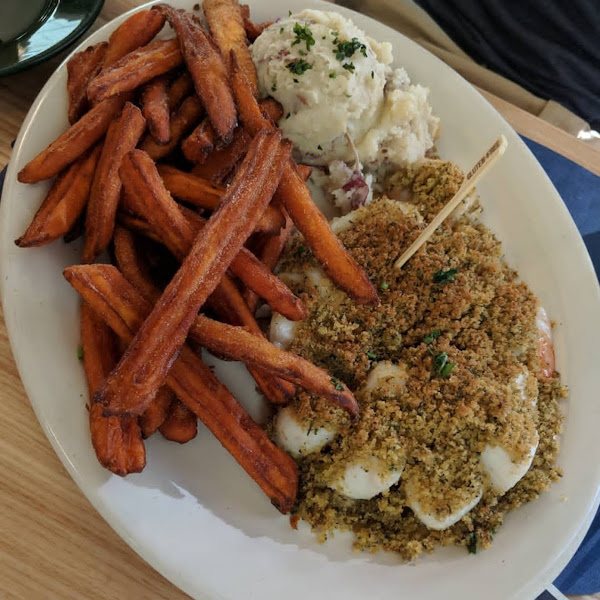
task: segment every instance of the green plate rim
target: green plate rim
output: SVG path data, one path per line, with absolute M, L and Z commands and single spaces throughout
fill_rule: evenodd
M 17 73 L 42 63 L 56 55 L 76 41 L 79 37 L 89 29 L 97 17 L 104 4 L 104 0 L 97 0 L 77 27 L 68 35 L 55 44 L 43 51 L 29 58 L 6 67 L 0 67 L 0 77 L 2 77 Z

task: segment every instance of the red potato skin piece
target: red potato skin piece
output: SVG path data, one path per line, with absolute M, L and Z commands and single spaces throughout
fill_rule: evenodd
M 283 142 L 279 132 L 260 132 L 256 137 L 245 159 L 223 198 L 219 207 L 196 240 L 192 248 L 118 365 L 105 381 L 94 398 L 105 406 L 105 414 L 119 414 L 138 415 L 143 413 L 164 381 L 199 309 L 219 283 L 233 259 L 256 226 L 257 220 L 268 204 L 279 180 L 281 172 L 291 152 L 291 144 Z

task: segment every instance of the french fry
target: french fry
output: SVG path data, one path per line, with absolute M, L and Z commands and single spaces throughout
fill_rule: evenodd
M 286 220 L 286 224 L 276 236 L 263 236 L 256 251 L 256 256 L 264 265 L 268 269 L 273 271 L 286 244 L 291 234 L 293 227 L 293 223 L 284 208 L 282 212 Z M 260 298 L 252 289 L 246 288 L 242 294 L 244 299 L 253 315 L 256 311 Z
M 215 183 L 221 183 L 243 156 L 247 149 L 252 138 L 243 128 L 237 127 L 234 131 L 231 143 L 224 147 L 214 150 L 216 143 L 216 137 L 209 120 L 204 120 L 182 143 L 182 150 L 185 157 L 196 164 L 193 172 Z M 283 111 L 281 105 L 271 97 L 260 101 L 261 110 L 275 123 L 280 119 Z
M 153 282 L 147 263 L 142 261 L 136 246 L 134 235 L 128 230 L 121 226 L 116 226 L 114 232 L 114 253 L 116 262 L 120 271 L 124 276 L 143 297 L 154 305 L 160 297 L 160 291 Z
M 209 429 L 267 495 L 278 510 L 285 514 L 293 507 L 297 493 L 298 475 L 296 463 L 286 454 L 274 445 L 263 430 L 253 421 L 224 385 L 220 383 L 200 358 L 184 345 L 167 378 L 167 384 L 182 401 Z M 129 344 L 151 310 L 151 305 L 142 298 L 114 267 L 107 265 L 70 266 L 63 272 L 66 279 L 95 311 L 125 342 Z
M 168 106 L 170 112 L 174 111 L 186 97 L 192 93 L 194 89 L 191 77 L 187 71 L 185 71 L 174 79 L 169 88 L 168 93 Z
M 149 82 L 142 90 L 140 100 L 142 113 L 147 123 L 150 134 L 156 143 L 161 144 L 166 144 L 170 138 L 170 115 L 168 93 L 169 82 L 167 77 L 164 75 L 156 78 Z
M 166 188 L 172 196 L 201 208 L 212 210 L 216 209 L 225 189 L 220 186 L 213 186 L 209 182 L 190 173 L 186 173 L 168 165 L 157 165 L 158 171 Z M 257 224 L 256 231 L 269 234 L 276 234 L 285 224 L 285 220 L 280 210 L 273 206 L 268 206 Z
M 264 31 L 264 29 L 272 24 L 272 22 L 268 22 L 257 24 L 250 20 L 250 10 L 248 5 L 242 4 L 241 7 L 241 11 L 245 30 L 249 41 L 254 42 L 257 37 Z
M 121 176 L 132 210 L 146 219 L 150 224 L 155 226 L 162 241 L 177 259 L 183 261 L 192 247 L 199 231 L 205 228 L 207 222 L 197 214 L 186 211 L 188 218 L 183 215 L 182 210 L 172 199 L 169 193 L 165 188 L 153 163 L 142 151 L 138 150 L 129 154 L 122 163 Z M 230 265 L 231 271 L 246 285 L 250 287 L 270 304 L 273 309 L 292 320 L 301 320 L 307 316 L 307 311 L 302 302 L 247 249 L 242 248 Z
M 186 443 L 195 437 L 197 433 L 197 416 L 191 411 L 179 399 L 175 398 L 172 401 L 168 411 L 167 417 L 163 423 L 159 428 L 160 432 L 165 439 L 182 444 Z
M 183 154 L 189 162 L 199 163 L 203 162 L 213 149 L 217 143 L 217 136 L 209 118 L 207 116 L 197 125 L 188 137 L 184 139 L 181 146 Z
M 157 40 L 127 54 L 109 67 L 104 69 L 90 81 L 87 91 L 88 98 L 91 103 L 95 104 L 105 99 L 124 92 L 132 91 L 156 77 L 170 71 L 180 65 L 183 60 L 177 40 Z
M 139 422 L 142 438 L 146 439 L 152 436 L 163 424 L 167 418 L 172 401 L 176 399 L 171 389 L 164 385 L 158 392 L 155 398 L 143 414 L 139 418 Z
M 154 38 L 164 25 L 165 21 L 165 17 L 156 11 L 147 10 L 136 13 L 123 22 L 110 36 L 108 44 L 108 48 L 104 62 L 104 68 L 109 67 L 126 55 L 140 47 L 147 45 Z
M 88 112 L 78 121 L 71 126 L 44 150 L 29 162 L 18 174 L 18 180 L 23 183 L 33 183 L 53 177 L 59 173 L 66 167 L 76 160 L 95 144 L 106 132 L 111 121 L 118 115 L 128 98 L 124 95 L 110 98 L 100 103 Z
M 231 66 L 229 57 L 231 53 L 235 54 L 237 61 L 244 73 L 256 97 L 258 93 L 258 83 L 256 70 L 248 47 L 248 43 L 241 10 L 237 0 L 204 0 L 203 5 L 204 14 L 209 26 L 210 31 L 222 55 L 226 59 L 228 68 Z
M 211 38 L 198 22 L 190 14 L 175 9 L 165 4 L 159 4 L 151 8 L 164 14 L 176 33 L 184 59 L 192 77 L 196 91 L 202 102 L 218 137 L 225 143 L 229 143 L 232 134 L 237 122 L 237 115 L 234 101 L 229 83 L 228 71 L 219 50 Z
M 236 327 L 213 320 L 203 315 L 199 315 L 190 328 L 190 338 L 217 355 L 258 367 L 304 388 L 313 393 L 326 398 L 355 417 L 359 411 L 358 405 L 353 395 L 348 388 L 321 368 L 292 353 L 279 349 L 263 337 L 255 335 L 240 327 Z
M 91 79 L 97 75 L 102 67 L 108 46 L 108 42 L 102 42 L 75 54 L 67 63 L 67 84 L 68 106 L 68 117 L 70 124 L 75 123 L 88 109 L 87 87 Z
M 182 171 L 169 165 L 165 165 L 161 164 L 156 166 L 166 188 L 171 195 L 193 205 L 211 210 L 216 208 L 225 189 L 221 186 L 214 185 L 201 177 Z
M 20 247 L 31 247 L 45 245 L 68 233 L 77 222 L 85 209 L 101 149 L 99 145 L 71 165 L 56 179 L 25 233 L 14 242 Z
M 130 232 L 121 227 L 116 227 L 115 232 L 114 243 L 115 257 L 120 270 L 128 281 L 141 293 L 144 298 L 155 304 L 160 296 L 160 291 L 156 288 L 144 263 L 137 252 L 133 237 Z M 207 302 L 207 306 L 221 318 L 231 324 L 244 326 L 255 335 L 264 335 L 244 302 L 238 289 L 229 278 L 225 275 Z M 285 381 L 273 377 L 258 368 L 249 366 L 248 370 L 255 380 L 260 390 L 271 403 L 279 405 L 286 405 L 295 393 L 294 386 Z M 139 230 L 141 224 L 134 221 L 133 228 Z M 150 228 L 149 224 L 145 221 L 138 219 L 144 225 Z M 143 235 L 149 234 L 142 230 Z
M 92 446 L 101 465 L 120 476 L 142 471 L 146 463 L 145 449 L 136 418 L 118 416 L 104 417 L 102 413 L 102 406 L 92 403 L 89 413 L 89 420 Z M 81 334 L 84 366 L 90 397 L 93 397 L 94 392 L 118 361 L 116 342 L 113 332 L 92 310 L 85 302 L 81 308 Z
M 323 266 L 330 279 L 359 303 L 368 304 L 378 304 L 377 292 L 364 270 L 356 262 L 333 232 L 326 218 L 313 201 L 310 193 L 294 162 L 290 160 L 283 173 L 276 197 L 281 200 L 297 228 L 301 232 L 316 258 Z M 233 54 L 232 56 L 232 84 L 238 107 L 240 118 L 245 128 L 252 134 L 267 128 L 273 129 L 273 125 L 262 113 L 249 85 Z
M 86 222 L 86 235 L 82 261 L 91 262 L 101 254 L 108 246 L 112 237 L 116 213 L 121 191 L 121 181 L 119 175 L 119 170 L 122 160 L 126 153 L 135 148 L 146 126 L 146 122 L 139 108 L 128 102 L 124 106 L 121 116 L 110 124 L 95 174 L 87 207 Z
M 268 204 L 275 190 L 291 151 L 290 144 L 283 141 L 279 132 L 260 132 L 255 138 L 245 159 L 223 198 L 219 207 L 193 244 L 192 248 L 117 366 L 108 377 L 96 394 L 96 400 L 104 405 L 106 414 L 140 415 L 145 410 L 166 378 L 168 371 L 183 343 L 196 313 L 216 287 L 232 261 L 254 229 L 259 216 Z
M 203 112 L 202 104 L 197 96 L 193 95 L 185 99 L 175 113 L 171 116 L 170 123 L 170 127 L 169 140 L 167 144 L 158 144 L 151 135 L 146 136 L 139 147 L 146 152 L 156 161 L 170 154 L 179 143 L 184 135 L 198 120 L 201 116 Z

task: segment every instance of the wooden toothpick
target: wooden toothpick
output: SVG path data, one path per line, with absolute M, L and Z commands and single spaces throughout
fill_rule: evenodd
M 431 236 L 434 232 L 460 203 L 483 176 L 493 165 L 496 161 L 504 152 L 507 146 L 507 141 L 503 134 L 502 134 L 468 172 L 459 190 L 434 218 L 407 250 L 400 256 L 394 264 L 395 268 L 400 269 L 413 255 Z

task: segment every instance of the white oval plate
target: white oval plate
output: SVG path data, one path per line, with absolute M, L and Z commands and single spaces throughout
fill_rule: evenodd
M 10 163 L 1 204 L 1 276 L 5 317 L 15 358 L 28 396 L 52 445 L 81 490 L 116 531 L 150 564 L 194 598 L 257 598 L 266 599 L 345 598 L 490 599 L 533 598 L 560 572 L 579 544 L 597 506 L 600 469 L 596 439 L 600 430 L 600 371 L 597 366 L 597 343 L 600 338 L 600 298 L 597 281 L 584 245 L 562 201 L 532 154 L 508 125 L 468 83 L 432 55 L 388 27 L 336 6 L 376 40 L 392 42 L 397 64 L 405 66 L 412 79 L 431 87 L 431 101 L 442 122 L 441 155 L 467 168 L 501 132 L 510 141 L 506 155 L 478 188 L 485 207 L 484 220 L 504 242 L 507 258 L 540 297 L 556 325 L 555 336 L 558 366 L 572 393 L 565 405 L 566 418 L 560 460 L 565 476 L 537 501 L 510 514 L 490 549 L 473 556 L 460 549 L 445 549 L 418 561 L 417 567 L 400 564 L 394 555 L 352 554 L 348 535 L 339 535 L 325 545 L 319 545 L 305 526 L 296 533 L 202 425 L 195 441 L 181 447 L 154 436 L 148 443 L 148 465 L 142 474 L 120 479 L 99 467 L 90 444 L 85 406 L 87 391 L 82 367 L 76 357 L 79 340 L 78 297 L 60 275 L 65 266 L 78 262 L 81 247 L 57 242 L 43 249 L 19 250 L 12 241 L 23 232 L 42 199 L 48 184 L 22 185 L 16 181 L 17 171 L 66 128 L 66 70 L 63 64 L 44 87 L 25 120 Z M 262 408 L 243 366 L 218 364 L 218 372 L 237 397 L 258 414 Z M 316 0 L 252 1 L 252 16 L 259 22 L 309 7 L 332 10 L 332 6 Z M 128 15 L 123 15 L 88 38 L 78 49 L 105 39 Z M 174 5 L 191 9 L 195 0 L 178 0 Z

